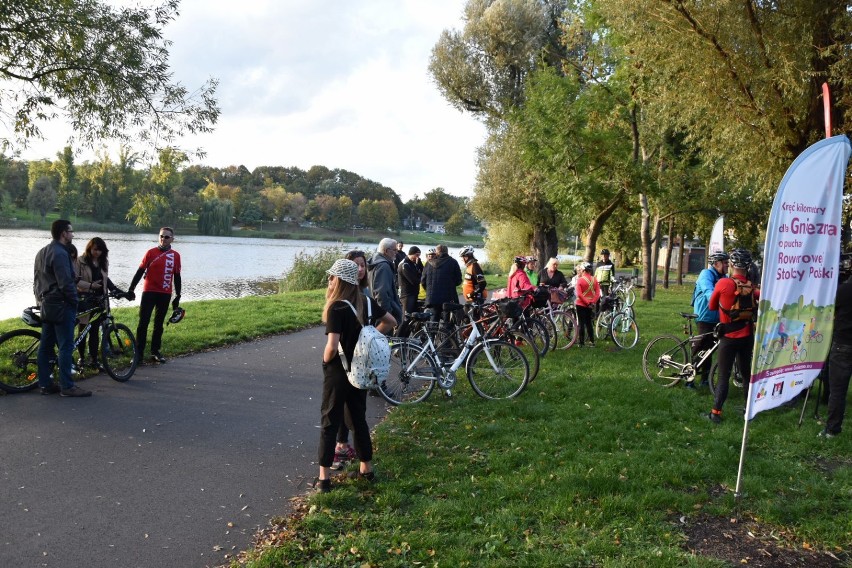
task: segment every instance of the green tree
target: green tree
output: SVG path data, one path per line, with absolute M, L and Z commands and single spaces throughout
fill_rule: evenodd
M 444 226 L 447 234 L 455 236 L 461 236 L 465 227 L 465 216 L 463 211 L 456 211 L 447 221 Z
M 28 206 L 40 213 L 42 221 L 45 220 L 47 212 L 53 209 L 56 204 L 57 195 L 50 177 L 42 176 L 36 180 L 29 194 L 28 201 Z
M 64 117 L 69 121 L 77 138 L 89 147 L 107 138 L 129 141 L 169 142 L 180 135 L 210 131 L 217 120 L 220 112 L 214 97 L 217 81 L 212 79 L 193 92 L 172 78 L 168 63 L 168 41 L 163 36 L 162 29 L 177 16 L 179 0 L 168 0 L 156 7 L 115 7 L 108 2 L 95 0 L 23 0 L 4 3 L 0 15 L 0 78 L 7 84 L 0 92 L 0 114 L 11 118 L 15 136 L 22 143 L 41 136 L 39 122 Z
M 150 192 L 148 193 L 138 193 L 133 196 L 132 201 L 132 205 L 126 216 L 127 220 L 131 221 L 138 227 L 149 228 L 158 224 L 165 219 L 170 209 L 168 201 L 162 196 Z
M 77 168 L 74 163 L 74 157 L 73 152 L 70 146 L 65 146 L 63 151 L 57 154 L 57 160 L 54 164 L 54 168 L 58 174 L 60 180 L 57 193 L 58 195 L 58 205 L 60 216 L 64 218 L 70 218 L 72 213 L 76 213 L 82 201 L 79 191 L 79 186 L 77 172 Z
M 821 84 L 827 80 L 834 90 L 835 133 L 847 131 L 852 95 L 850 45 L 852 41 L 852 12 L 848 2 L 828 2 L 821 0 L 790 0 L 785 2 L 652 0 L 596 0 L 600 9 L 623 40 L 625 56 L 642 72 L 641 97 L 654 115 L 659 110 L 686 134 L 686 142 L 700 149 L 706 161 L 731 179 L 762 194 L 772 194 L 791 162 L 809 145 L 824 136 Z
M 200 233 L 204 235 L 230 235 L 232 231 L 233 205 L 229 200 L 222 200 L 214 198 L 204 201 L 198 217 L 197 226 Z

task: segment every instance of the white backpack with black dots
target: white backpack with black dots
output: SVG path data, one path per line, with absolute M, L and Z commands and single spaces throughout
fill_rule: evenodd
M 352 360 L 348 364 L 341 345 L 337 346 L 349 381 L 355 387 L 361 389 L 369 389 L 386 379 L 389 373 L 390 365 L 390 347 L 386 336 L 380 332 L 377 328 L 369 323 L 372 316 L 370 299 L 366 299 L 368 313 L 367 324 L 362 326 L 353 354 Z M 356 309 L 349 301 L 343 300 L 349 305 L 353 312 L 358 317 Z

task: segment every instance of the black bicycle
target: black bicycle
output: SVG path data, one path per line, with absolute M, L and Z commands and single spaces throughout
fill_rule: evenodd
M 125 382 L 131 378 L 139 363 L 135 339 L 130 329 L 124 324 L 116 323 L 110 309 L 109 298 L 124 299 L 124 293 L 116 291 L 108 294 L 95 306 L 79 313 L 89 316 L 89 322 L 77 335 L 73 346 L 74 350 L 86 339 L 94 326 L 100 326 L 101 342 L 98 356 L 99 362 L 110 377 L 119 382 Z M 41 338 L 41 332 L 31 328 L 23 328 L 8 332 L 0 336 L 0 389 L 10 393 L 25 392 L 38 387 L 37 355 Z M 22 318 L 29 325 L 34 327 L 41 325 L 39 308 L 28 308 Z M 54 355 L 51 361 L 55 376 L 57 359 Z

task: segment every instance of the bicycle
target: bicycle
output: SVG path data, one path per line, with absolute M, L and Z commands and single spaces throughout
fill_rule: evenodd
M 638 325 L 630 312 L 632 308 L 623 305 L 621 298 L 616 294 L 611 294 L 603 298 L 600 312 L 597 318 L 595 328 L 595 337 L 600 340 L 611 338 L 617 346 L 623 349 L 629 349 L 635 346 L 638 341 L 639 335 Z
M 643 373 L 647 380 L 668 388 L 682 381 L 686 383 L 693 382 L 699 371 L 721 344 L 718 327 L 713 331 L 694 335 L 692 324 L 697 315 L 683 312 L 679 314 L 688 322 L 683 326 L 688 338 L 681 340 L 671 335 L 661 335 L 650 341 L 643 352 Z M 691 354 L 692 344 L 710 336 L 715 340 L 710 347 L 697 353 L 694 361 Z M 718 363 L 713 363 L 709 375 L 709 387 L 712 393 L 716 393 L 716 384 L 718 372 Z M 743 381 L 735 361 L 731 376 L 732 385 L 742 387 Z
M 545 322 L 551 337 L 551 350 L 558 348 L 567 349 L 574 345 L 578 338 L 578 321 L 575 307 L 573 303 L 573 287 L 566 290 L 550 287 L 550 298 L 546 301 L 545 306 L 536 309 L 535 313 Z M 559 346 L 560 337 L 565 345 Z
M 469 382 L 475 393 L 486 399 L 506 399 L 515 397 L 525 389 L 529 380 L 529 364 L 524 354 L 518 347 L 504 340 L 484 337 L 479 325 L 470 313 L 472 306 L 463 307 L 470 320 L 469 329 L 460 353 L 454 360 L 445 362 L 446 353 L 442 358 L 441 350 L 436 346 L 430 333 L 421 334 L 422 341 L 416 338 L 393 338 L 391 342 L 391 370 L 387 378 L 377 384 L 379 394 L 393 405 L 417 403 L 426 400 L 437 384 L 442 389 L 449 391 L 456 383 L 456 373 L 463 364 Z M 410 314 L 417 319 L 432 317 L 425 314 Z
M 137 368 L 139 360 L 134 336 L 126 325 L 115 322 L 110 309 L 109 298 L 123 299 L 125 294 L 118 292 L 110 292 L 98 305 L 80 313 L 89 315 L 89 322 L 76 336 L 73 346 L 74 351 L 85 340 L 95 325 L 100 326 L 102 336 L 99 354 L 99 362 L 110 377 L 119 382 L 125 382 L 131 378 Z M 8 332 L 0 336 L 0 389 L 10 393 L 24 392 L 34 389 L 38 386 L 37 354 L 41 338 L 41 332 L 30 328 L 23 328 Z M 34 317 L 32 325 L 40 325 L 38 308 L 28 308 Z M 55 357 L 50 364 L 56 365 Z

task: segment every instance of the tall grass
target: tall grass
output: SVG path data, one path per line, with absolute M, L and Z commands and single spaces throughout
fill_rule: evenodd
M 279 292 L 290 292 L 325 288 L 326 272 L 337 259 L 343 258 L 345 253 L 338 247 L 325 247 L 314 253 L 301 252 L 296 255 L 293 266 L 285 273 L 279 285 Z

